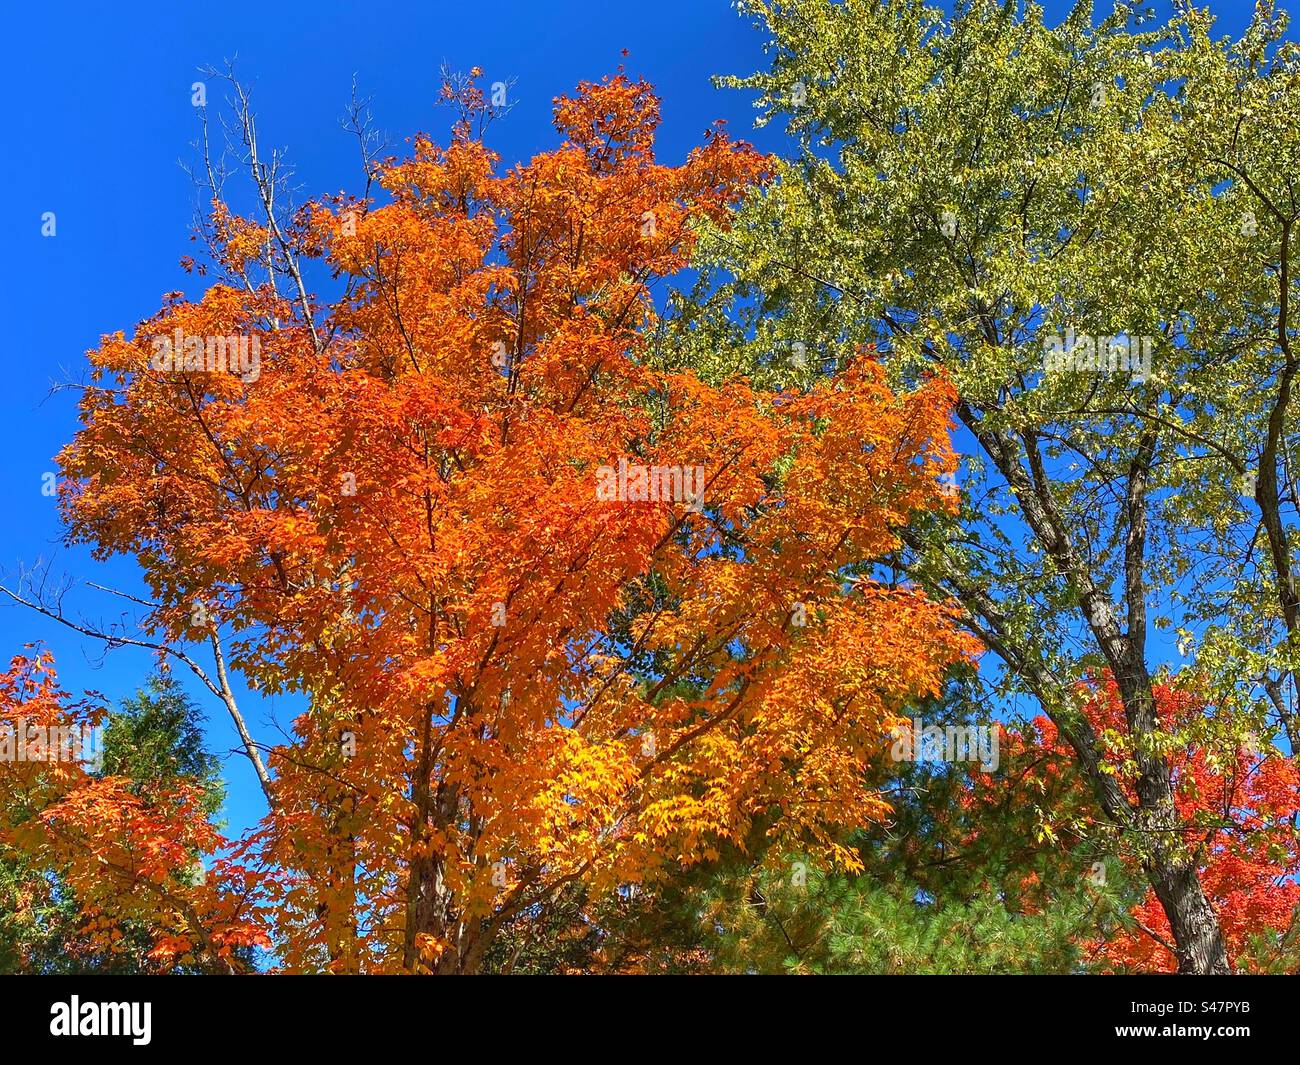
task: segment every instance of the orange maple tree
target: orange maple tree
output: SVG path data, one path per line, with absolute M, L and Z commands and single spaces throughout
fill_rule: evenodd
M 61 500 L 71 540 L 137 559 L 152 593 L 147 626 L 164 641 L 208 642 L 261 693 L 299 692 L 307 706 L 262 772 L 269 810 L 255 834 L 228 846 L 189 819 L 184 794 L 138 811 L 110 781 L 59 777 L 34 805 L 45 843 L 70 811 L 84 812 L 68 845 L 50 853 L 96 887 L 82 898 L 89 921 L 124 904 L 131 880 L 95 877 L 96 863 L 122 864 L 121 846 L 150 851 L 146 879 L 161 884 L 178 848 L 225 855 L 205 883 L 156 898 L 159 955 L 180 958 L 236 945 L 273 943 L 286 970 L 476 972 L 502 926 L 579 880 L 600 892 L 712 859 L 758 826 L 779 845 L 854 867 L 843 833 L 888 811 L 863 774 L 908 700 L 937 692 L 947 668 L 976 650 L 944 604 L 854 575 L 899 544 L 894 531 L 918 511 L 951 506 L 942 478 L 956 467 L 948 440 L 953 392 L 938 378 L 896 395 L 870 357 L 805 393 L 755 391 L 743 378 L 712 386 L 650 358 L 651 285 L 688 265 L 698 222 L 725 223 L 726 209 L 765 176 L 765 159 L 715 128 L 679 167 L 655 161 L 658 102 L 648 85 L 619 75 L 555 101 L 560 146 L 506 172 L 475 130 L 483 96 L 472 84 L 452 93 L 463 113 L 446 148 L 417 137 L 412 158 L 375 169 L 384 198 L 315 200 L 287 222 L 242 218 L 218 201 L 211 223 L 220 280 L 194 302 L 173 293 L 156 316 L 96 349 L 77 436 L 62 454 Z M 311 262 L 349 283 L 337 300 L 319 301 L 302 280 Z M 212 339 L 243 337 L 259 360 L 212 364 Z M 252 274 L 269 247 L 290 294 Z M 126 825 L 119 838 L 94 826 L 105 815 Z

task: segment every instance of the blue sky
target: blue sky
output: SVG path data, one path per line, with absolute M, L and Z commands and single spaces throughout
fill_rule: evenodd
M 765 66 L 760 35 L 724 0 L 660 0 L 654 3 L 572 0 L 332 2 L 194 4 L 169 1 L 121 5 L 84 2 L 16 5 L 8 12 L 0 86 L 10 128 L 0 166 L 0 240 L 7 256 L 0 268 L 0 310 L 7 337 L 0 417 L 5 436 L 0 488 L 7 511 L 0 525 L 0 566 L 11 581 L 17 565 L 54 557 L 53 570 L 128 590 L 140 588 L 133 562 L 93 563 L 86 552 L 61 550 L 55 502 L 41 493 L 42 474 L 55 469 L 52 457 L 76 430 L 75 393 L 48 394 L 54 381 L 81 379 L 85 353 L 105 331 L 132 331 L 169 290 L 198 291 L 177 261 L 189 252 L 194 190 L 178 161 L 191 159 L 199 124 L 189 98 L 200 67 L 237 57 L 240 76 L 252 84 L 263 142 L 286 149 L 305 195 L 360 189 L 356 144 L 338 128 L 354 75 L 395 151 L 417 130 L 444 137 L 447 113 L 434 108 L 441 62 L 463 71 L 479 65 L 488 82 L 514 79 L 511 113 L 491 130 L 491 143 L 507 163 L 553 146 L 551 98 L 625 64 L 630 74 L 647 76 L 663 98 L 660 158 L 677 163 L 717 117 L 770 151 L 781 147 L 775 130 L 754 134 L 749 96 L 711 87 L 711 74 L 748 72 Z M 38 639 L 54 650 L 65 687 L 98 690 L 115 702 L 136 689 L 152 667 L 146 652 L 119 649 L 104 660 L 97 644 L 6 602 L 0 605 L 0 652 L 5 658 Z M 229 827 L 237 833 L 261 817 L 262 800 L 245 759 L 227 758 Z M 255 734 L 273 743 L 275 720 L 287 728 L 295 706 L 244 694 L 242 702 Z M 209 743 L 218 754 L 232 750 L 237 740 L 219 705 L 199 691 L 209 715 Z M 1241 0 L 1213 0 L 1221 32 L 1238 32 L 1253 5 Z M 103 596 L 69 598 L 93 619 L 111 619 L 120 609 Z M 43 213 L 55 212 L 57 236 L 41 237 Z M 1059 18 L 1068 5 L 1048 0 L 1049 17 Z

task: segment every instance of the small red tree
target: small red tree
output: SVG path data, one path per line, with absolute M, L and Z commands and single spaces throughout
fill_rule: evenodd
M 1300 897 L 1300 836 L 1295 825 L 1300 814 L 1300 776 L 1293 761 L 1271 746 L 1258 749 L 1251 738 L 1234 737 L 1207 713 L 1208 701 L 1190 674 L 1155 685 L 1154 692 L 1176 800 L 1178 844 L 1194 854 L 1203 884 L 1221 924 L 1231 959 L 1244 970 L 1268 968 L 1287 950 L 1294 950 L 1293 936 Z M 974 781 L 964 797 L 973 820 L 1020 818 L 1040 839 L 1065 849 L 1085 837 L 1103 841 L 1136 883 L 1146 882 L 1125 832 L 1092 817 L 1093 802 L 1073 769 L 1071 753 L 1050 719 L 1041 715 L 1022 728 L 1006 730 L 1002 774 Z M 1109 971 L 1177 972 L 1177 963 L 1168 921 L 1155 891 L 1149 888 L 1116 931 L 1089 944 L 1085 952 L 1094 963 Z M 1134 807 L 1136 773 L 1117 687 L 1108 675 L 1078 685 L 1082 711 L 1105 745 L 1104 764 Z M 1025 883 L 1027 906 L 1047 904 L 1031 883 Z M 1079 877 L 1104 877 L 1101 867 L 1077 870 Z

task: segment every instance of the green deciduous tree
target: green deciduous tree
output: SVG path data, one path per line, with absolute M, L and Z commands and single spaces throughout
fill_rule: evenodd
M 848 364 L 863 344 L 872 344 L 897 383 L 942 371 L 956 384 L 964 459 L 961 517 L 907 532 L 899 570 L 964 604 L 967 624 L 1000 660 L 999 693 L 1030 695 L 1055 722 L 1122 849 L 1140 866 L 1171 925 L 1180 972 L 1217 973 L 1233 969 L 1217 916 L 1199 877 L 1207 858 L 1201 836 L 1179 813 L 1168 752 L 1190 744 L 1225 758 L 1252 735 L 1298 740 L 1293 675 L 1299 612 L 1293 578 L 1297 497 L 1291 474 L 1295 435 L 1294 238 L 1300 207 L 1293 184 L 1300 144 L 1300 51 L 1283 38 L 1286 22 L 1265 2 L 1240 40 L 1215 40 L 1209 14 L 1188 8 L 1163 25 L 1123 4 L 1099 23 L 1086 2 L 1053 28 L 1038 7 L 975 0 L 952 16 L 916 0 L 745 0 L 770 41 L 771 69 L 724 84 L 756 91 L 760 122 L 784 122 L 796 146 L 767 192 L 751 197 L 729 229 L 705 240 L 700 299 L 676 321 L 663 356 L 720 376 L 746 368 L 764 385 L 797 389 Z M 1178 735 L 1160 719 L 1152 689 L 1159 665 L 1193 665 L 1213 691 L 1214 712 Z M 1116 678 L 1124 716 L 1119 735 L 1101 738 L 1081 712 L 1076 682 L 1090 668 Z M 1135 766 L 1133 796 L 1121 790 L 1102 753 L 1118 742 Z

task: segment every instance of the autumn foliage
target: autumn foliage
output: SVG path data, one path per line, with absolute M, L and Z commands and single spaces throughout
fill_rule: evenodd
M 860 575 L 917 512 L 951 507 L 940 479 L 956 466 L 947 438 L 953 393 L 941 378 L 898 395 L 870 357 L 805 392 L 758 391 L 740 377 L 714 387 L 655 358 L 653 285 L 687 265 L 699 222 L 725 223 L 726 210 L 765 178 L 765 159 L 716 128 L 680 166 L 655 161 L 658 102 L 647 85 L 618 76 L 555 101 L 559 147 L 506 171 L 472 129 L 483 100 L 473 88 L 456 95 L 464 115 L 447 147 L 419 136 L 411 158 L 379 167 L 374 200 L 318 199 L 282 235 L 215 205 L 217 281 L 196 301 L 172 293 L 156 316 L 98 347 L 76 437 L 62 454 L 62 504 L 72 540 L 138 560 L 150 589 L 149 627 L 166 641 L 221 642 L 226 664 L 262 693 L 294 693 L 305 700 L 290 740 L 269 751 L 268 815 L 250 839 L 223 841 L 180 792 L 140 800 L 109 780 L 48 766 L 0 767 L 4 803 L 27 812 L 3 841 L 38 855 L 74 883 L 88 925 L 128 912 L 156 927 L 159 959 L 230 955 L 230 946 L 274 946 L 275 965 L 290 971 L 475 972 L 502 926 L 579 881 L 602 893 L 705 862 L 754 833 L 853 869 L 843 833 L 888 812 L 863 770 L 910 699 L 937 692 L 947 668 L 976 650 L 944 606 Z M 157 363 L 155 337 L 256 337 L 261 360 L 254 374 Z M 75 714 L 42 661 L 17 665 L 5 679 L 3 713 Z M 260 249 L 280 237 L 304 273 L 341 290 L 334 299 L 251 279 Z M 598 490 L 617 469 L 634 470 L 618 498 Z M 699 472 L 699 494 L 644 488 L 680 485 Z M 207 855 L 204 883 L 177 874 Z
M 1300 808 L 1300 779 L 1293 760 L 1272 746 L 1246 736 L 1226 746 L 1212 733 L 1210 700 L 1191 674 L 1154 685 L 1154 691 L 1174 787 L 1179 843 L 1194 855 L 1202 881 L 1222 927 L 1229 954 L 1237 966 L 1250 971 L 1252 940 L 1262 938 L 1266 949 L 1290 930 L 1300 894 L 1295 875 L 1300 866 L 1300 836 L 1295 827 Z M 1009 766 L 996 780 L 974 779 L 964 798 L 976 825 L 995 815 L 1000 822 L 1019 822 L 1025 835 L 1068 855 L 1080 839 L 1108 840 L 1109 861 L 1134 884 L 1144 884 L 1137 842 L 1103 823 L 1072 765 L 1070 749 L 1046 715 L 1005 733 Z M 1176 972 L 1177 966 L 1168 919 L 1153 889 L 1143 886 L 1140 897 L 1113 931 L 1086 944 L 1085 958 L 1103 972 Z M 1135 769 L 1117 688 L 1109 676 L 1089 678 L 1078 686 L 1082 712 L 1105 743 L 1104 763 L 1130 803 L 1136 805 Z M 1051 904 L 1036 876 L 1021 885 L 1026 910 Z M 1105 863 L 1090 863 L 1075 870 L 1076 877 L 1095 879 L 1097 888 L 1105 887 Z
M 36 870 L 59 874 L 62 886 L 75 894 L 83 915 L 77 942 L 64 948 L 92 954 L 109 954 L 123 946 L 122 924 L 135 921 L 150 929 L 155 944 L 150 956 L 163 970 L 178 957 L 199 955 L 230 968 L 238 949 L 271 944 L 250 906 L 262 877 L 240 861 L 206 816 L 198 789 L 185 783 L 143 794 L 123 777 L 92 774 L 84 763 L 62 759 L 10 759 L 0 762 L 0 808 L 7 816 L 0 824 L 0 858 L 14 852 L 26 855 Z M 105 714 L 94 701 L 70 699 L 58 686 L 50 656 L 17 659 L 0 678 L 0 725 L 11 738 L 20 733 L 46 737 L 99 726 Z M 43 893 L 48 882 L 38 876 L 29 882 L 31 891 Z M 202 876 L 200 859 L 208 855 L 212 868 Z M 28 897 L 24 901 L 31 906 L 47 900 Z

